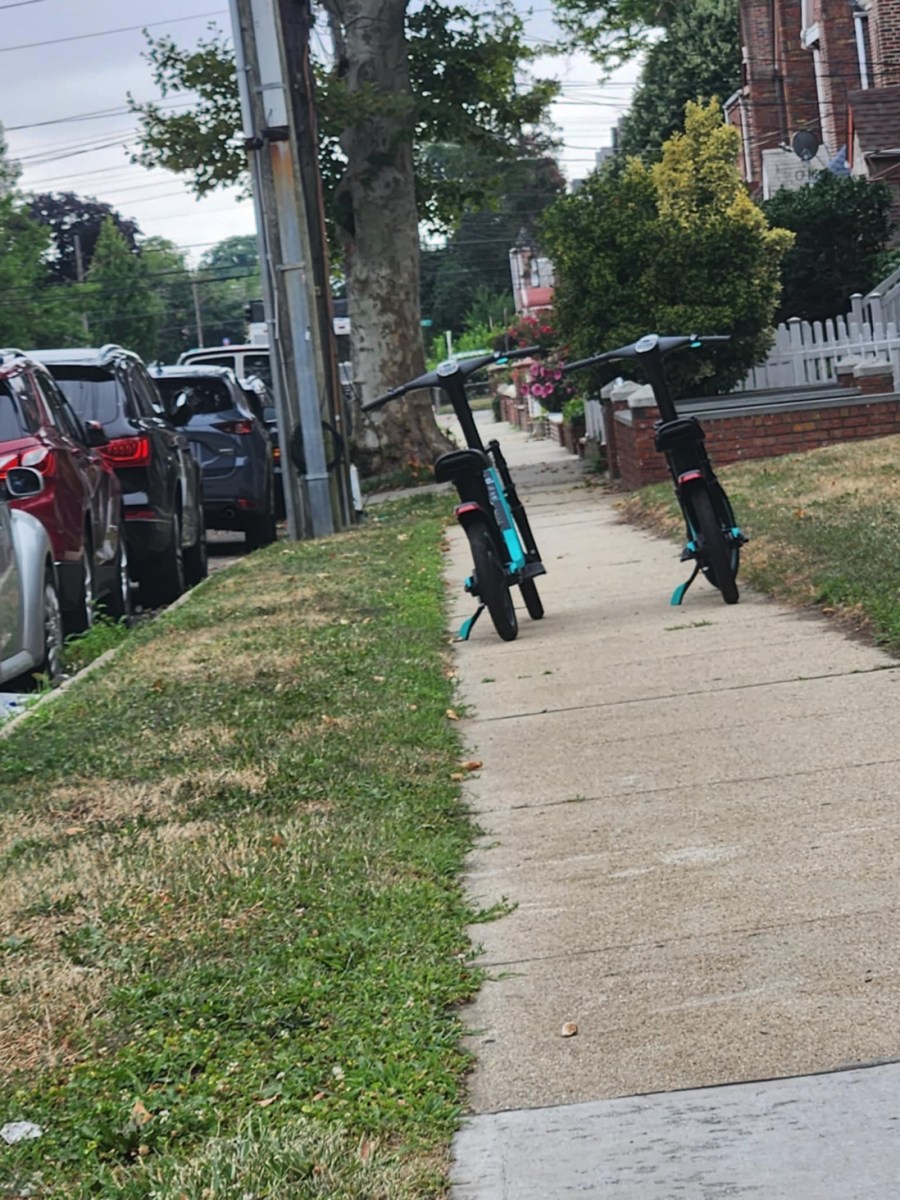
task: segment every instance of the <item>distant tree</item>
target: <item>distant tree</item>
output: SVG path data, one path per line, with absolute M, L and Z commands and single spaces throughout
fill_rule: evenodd
M 60 282 L 76 282 L 81 278 L 86 278 L 103 224 L 109 218 L 121 235 L 130 251 L 136 251 L 140 229 L 134 221 L 124 218 L 110 204 L 68 193 L 44 193 L 32 195 L 29 201 L 29 211 L 34 220 L 47 227 L 51 235 L 51 251 L 47 261 L 53 278 Z M 81 272 L 79 276 L 79 255 Z
M 140 243 L 140 260 L 143 276 L 151 293 L 160 303 L 163 312 L 150 360 L 173 364 L 181 352 L 195 343 L 193 329 L 195 319 L 192 286 L 192 271 L 182 251 L 172 241 L 159 237 L 148 237 Z
M 601 4 L 595 0 L 555 0 L 554 18 L 567 37 L 569 47 L 582 50 L 608 70 L 633 59 L 650 45 L 654 30 L 666 27 L 678 11 L 679 5 L 673 0 L 605 0 Z
M 221 343 L 226 338 L 233 342 L 244 340 L 247 324 L 244 309 L 249 301 L 262 298 L 257 241 L 255 235 L 229 237 L 210 248 L 200 259 L 195 277 L 202 314 L 205 344 Z
M 891 192 L 886 184 L 836 175 L 823 170 L 812 183 L 797 190 L 781 189 L 761 206 L 769 223 L 794 231 L 795 239 L 781 265 L 782 293 L 776 316 L 777 322 L 797 317 L 813 321 L 835 316 L 847 311 L 851 294 L 867 292 L 878 282 L 883 253 L 894 226 L 890 220 Z
M 76 297 L 67 289 L 53 288 L 46 261 L 50 240 L 48 232 L 30 217 L 27 206 L 16 189 L 20 173 L 18 164 L 8 158 L 7 145 L 0 125 L 0 345 L 31 349 L 70 343 L 80 326 L 72 300 Z
M 31 219 L 25 206 L 12 193 L 0 194 L 0 345 L 31 349 L 71 344 L 79 338 L 80 324 L 74 289 L 53 286 L 45 261 L 49 240 L 47 231 Z
M 511 285 L 509 251 L 522 240 L 532 241 L 541 213 L 565 191 L 565 182 L 555 160 L 546 153 L 546 145 L 529 141 L 523 142 L 520 155 L 513 162 L 499 163 L 494 159 L 481 159 L 456 147 L 442 147 L 431 155 L 448 174 L 491 174 L 496 180 L 491 186 L 498 196 L 494 204 L 473 207 L 464 212 L 441 248 L 423 250 L 422 287 L 423 313 L 433 321 L 433 328 L 459 334 L 470 323 L 468 315 L 476 295 L 498 297 L 507 307 L 507 321 L 513 312 L 509 300 Z
M 640 77 L 630 108 L 619 124 L 618 149 L 623 154 L 657 157 L 662 144 L 676 131 L 683 129 L 685 106 L 688 101 L 705 101 L 716 97 L 722 103 L 737 89 L 740 79 L 740 42 L 737 0 L 683 0 L 659 39 L 647 51 Z
M 112 219 L 108 216 L 101 227 L 88 273 L 86 287 L 89 303 L 89 316 L 92 339 L 99 342 L 116 342 L 151 360 L 156 356 L 158 334 L 164 322 L 165 311 L 164 300 L 153 288 L 149 279 L 146 265 L 138 253 L 132 250 Z
M 352 355 L 362 401 L 422 371 L 424 359 L 420 322 L 420 229 L 423 224 L 447 228 L 461 211 L 481 201 L 485 180 L 475 174 L 435 172 L 424 148 L 435 144 L 458 145 L 498 161 L 515 157 L 523 131 L 543 121 L 557 85 L 528 79 L 524 71 L 537 52 L 525 42 L 523 20 L 511 0 L 498 0 L 489 10 L 436 0 L 325 0 L 331 46 L 329 67 L 317 71 L 318 148 L 329 225 L 345 271 L 353 326 Z M 166 41 L 153 43 L 149 56 L 162 94 L 187 92 L 200 99 L 194 112 L 167 113 L 158 105 L 131 105 L 141 118 L 141 161 L 189 174 L 197 194 L 244 177 L 245 165 L 233 56 L 225 38 L 213 37 L 191 54 Z M 414 393 L 355 425 L 357 461 L 363 473 L 377 464 L 389 470 L 431 457 L 448 445 L 425 396 Z
M 733 340 L 712 354 L 675 358 L 672 373 L 676 391 L 682 395 L 729 390 L 767 351 L 771 338 L 771 323 L 779 292 L 779 263 L 793 236 L 787 231 L 769 228 L 760 210 L 748 197 L 737 170 L 738 133 L 723 122 L 719 105 L 687 105 L 684 134 L 676 134 L 664 144 L 661 162 L 651 167 L 632 157 L 621 171 L 603 170 L 589 177 L 578 192 L 561 200 L 548 211 L 544 224 L 544 244 L 556 269 L 555 322 L 561 341 L 570 345 L 572 357 L 627 342 L 645 333 L 730 333 Z M 600 383 L 622 369 L 619 365 L 593 382 Z

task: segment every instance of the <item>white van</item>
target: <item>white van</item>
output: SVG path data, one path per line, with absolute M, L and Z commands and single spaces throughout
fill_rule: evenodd
M 187 364 L 199 366 L 212 365 L 230 367 L 241 380 L 253 376 L 260 378 L 271 393 L 272 387 L 272 380 L 269 349 L 265 344 L 244 343 L 235 345 L 223 345 L 193 349 L 183 352 L 178 359 L 179 365 Z

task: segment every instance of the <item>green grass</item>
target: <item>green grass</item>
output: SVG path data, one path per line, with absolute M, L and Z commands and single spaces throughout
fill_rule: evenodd
M 117 659 L 23 722 L 0 746 L 0 853 L 4 884 L 0 906 L 0 1084 L 2 1121 L 36 1121 L 44 1134 L 0 1154 L 0 1195 L 57 1198 L 269 1197 L 407 1200 L 445 1195 L 448 1144 L 460 1117 L 466 1061 L 455 1007 L 479 984 L 465 927 L 474 919 L 457 881 L 474 832 L 460 804 L 459 735 L 447 714 L 455 690 L 442 608 L 441 537 L 450 511 L 445 498 L 427 496 L 385 507 L 361 530 L 314 543 L 276 544 L 206 582 L 184 606 L 130 633 Z
M 741 528 L 751 536 L 750 544 L 742 550 L 741 579 L 791 604 L 815 607 L 864 632 L 896 654 L 900 646 L 900 436 L 842 444 L 805 453 L 728 466 L 717 471 L 731 499 Z M 630 495 L 621 503 L 625 516 L 680 538 L 683 529 L 670 485 L 658 485 Z
M 64 669 L 67 674 L 73 674 L 82 669 L 101 655 L 123 643 L 129 637 L 129 628 L 124 620 L 114 620 L 99 611 L 95 616 L 93 626 L 84 633 L 66 638 L 63 654 Z

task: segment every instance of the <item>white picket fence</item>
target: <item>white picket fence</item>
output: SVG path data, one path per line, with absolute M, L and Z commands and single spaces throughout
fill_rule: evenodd
M 900 269 L 866 296 L 858 294 L 851 297 L 850 310 L 845 316 L 812 323 L 795 318 L 777 326 L 774 344 L 765 362 L 752 370 L 736 390 L 747 391 L 832 383 L 836 381 L 836 364 L 843 359 L 889 361 L 894 369 L 894 390 L 900 390 Z

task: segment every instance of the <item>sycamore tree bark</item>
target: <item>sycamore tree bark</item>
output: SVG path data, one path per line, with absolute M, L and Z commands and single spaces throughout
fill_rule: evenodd
M 335 50 L 336 70 L 347 90 L 348 112 L 340 141 L 347 165 L 336 195 L 336 228 L 342 248 L 349 296 L 354 379 L 362 381 L 360 401 L 364 402 L 425 371 L 419 291 L 419 233 L 413 152 L 414 113 L 405 25 L 407 0 L 341 0 L 340 5 L 327 4 Z M 392 402 L 374 414 L 354 413 L 354 442 L 362 475 L 395 471 L 429 462 L 451 445 L 437 427 L 428 393 L 419 391 Z

